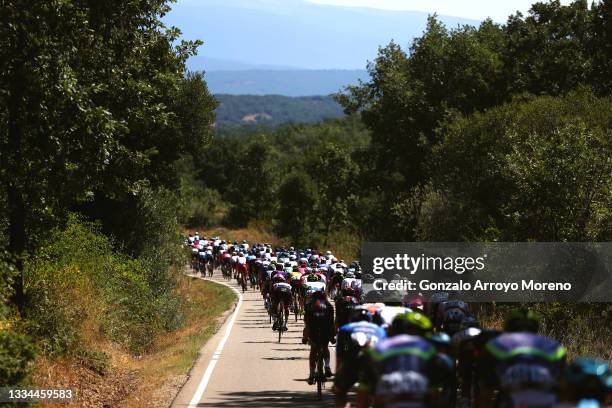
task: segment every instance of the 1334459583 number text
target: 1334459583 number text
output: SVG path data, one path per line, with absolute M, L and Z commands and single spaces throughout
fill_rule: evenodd
M 68 389 L 54 389 L 32 388 L 14 388 L 4 387 L 0 389 L 0 403 L 9 402 L 66 402 L 72 400 L 75 396 L 74 390 Z

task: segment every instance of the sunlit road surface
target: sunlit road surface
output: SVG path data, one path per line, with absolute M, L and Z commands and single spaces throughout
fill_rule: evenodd
M 281 342 L 278 342 L 278 333 L 273 331 L 259 291 L 250 289 L 243 294 L 243 301 L 237 314 L 230 333 L 219 355 L 219 346 L 232 320 L 230 316 L 216 334 L 201 351 L 201 356 L 191 372 L 189 379 L 173 403 L 172 407 L 267 407 L 333 407 L 332 382 L 326 382 L 322 401 L 317 401 L 316 386 L 307 384 L 309 346 L 301 343 L 303 324 L 301 318 L 296 324 L 294 314 L 290 315 L 288 331 L 283 334 Z M 214 367 L 200 399 L 197 397 L 198 389 L 202 391 L 202 380 L 213 359 Z M 215 271 L 213 281 L 227 283 L 238 290 L 235 280 L 229 281 L 223 280 L 219 271 Z M 335 346 L 330 346 L 332 357 L 332 371 L 335 367 Z

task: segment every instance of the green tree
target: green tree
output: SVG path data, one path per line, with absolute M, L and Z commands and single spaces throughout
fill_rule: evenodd
M 36 2 L 9 0 L 0 4 L 0 181 L 5 199 L 9 251 L 17 258 L 16 267 L 22 271 L 24 253 L 34 242 L 30 238 L 58 223 L 65 222 L 68 208 L 98 201 L 96 215 L 104 217 L 118 207 L 103 204 L 117 202 L 130 203 L 133 197 L 140 197 L 149 188 L 177 185 L 179 179 L 172 170 L 174 161 L 184 152 L 196 149 L 208 139 L 211 120 L 212 101 L 202 83 L 186 97 L 187 89 L 198 77 L 184 79 L 185 59 L 194 52 L 198 43 L 178 42 L 179 30 L 165 28 L 160 19 L 169 9 L 165 0 L 60 1 Z M 22 278 L 16 277 L 12 300 L 22 309 L 25 302 Z M 185 104 L 189 101 L 198 102 L 200 115 L 194 117 Z
M 435 151 L 432 167 L 435 171 L 433 190 L 442 195 L 448 212 L 460 215 L 445 218 L 457 220 L 447 228 L 464 239 L 477 240 L 495 237 L 510 241 L 565 241 L 608 240 L 612 231 L 611 220 L 612 197 L 610 193 L 612 168 L 612 136 L 610 130 L 612 103 L 609 98 L 600 99 L 585 90 L 562 97 L 545 97 L 520 99 L 482 114 L 457 119 L 447 128 L 445 141 Z M 426 238 L 437 239 L 431 233 Z
M 302 172 L 297 172 L 288 176 L 279 187 L 278 196 L 279 204 L 277 217 L 278 223 L 278 231 L 281 236 L 290 237 L 292 241 L 297 245 L 311 245 L 314 237 L 317 235 L 319 221 L 316 214 L 318 203 L 317 191 L 313 181 L 308 175 Z
M 350 217 L 349 211 L 350 205 L 355 196 L 355 182 L 358 172 L 358 167 L 352 159 L 350 151 L 343 146 L 331 143 L 323 143 L 309 155 L 306 164 L 306 171 L 311 176 L 317 187 L 320 204 L 318 209 L 319 217 L 325 228 L 324 234 L 327 239 L 332 229 L 345 226 L 349 223 Z
M 232 178 L 228 192 L 228 197 L 233 205 L 229 215 L 230 222 L 236 225 L 245 226 L 251 220 L 271 220 L 276 203 L 275 196 L 278 179 L 277 157 L 268 140 L 264 135 L 252 140 L 242 148 L 233 166 Z

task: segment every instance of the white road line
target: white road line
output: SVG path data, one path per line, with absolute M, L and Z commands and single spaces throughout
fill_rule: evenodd
M 224 336 L 218 345 L 207 367 L 195 393 L 188 406 L 188 408 L 196 408 L 201 400 L 212 375 L 215 367 L 221 355 L 223 349 L 229 337 L 239 311 L 243 302 L 243 295 L 236 289 L 226 283 L 208 280 L 209 281 L 226 286 L 233 290 L 238 296 L 238 302 L 226 329 Z

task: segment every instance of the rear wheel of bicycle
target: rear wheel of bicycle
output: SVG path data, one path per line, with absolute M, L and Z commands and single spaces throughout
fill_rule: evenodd
M 284 324 L 284 318 L 283 320 L 284 312 L 284 302 L 280 300 L 278 307 L 280 311 L 277 315 L 277 320 L 278 340 L 280 344 L 281 340 Z
M 319 350 L 318 357 L 318 364 L 316 377 L 317 387 L 317 398 L 319 401 L 322 400 L 322 391 L 324 374 L 323 369 L 323 361 L 322 350 Z

